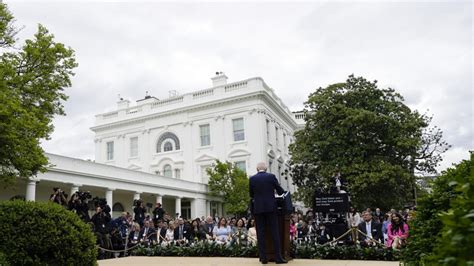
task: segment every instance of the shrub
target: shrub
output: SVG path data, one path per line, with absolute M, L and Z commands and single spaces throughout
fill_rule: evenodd
M 468 212 L 473 210 L 468 207 L 469 203 L 472 209 L 473 196 L 472 195 L 473 187 L 472 172 L 474 168 L 472 165 L 473 159 L 471 154 L 471 160 L 465 160 L 454 167 L 446 170 L 437 178 L 432 182 L 432 192 L 419 200 L 415 217 L 410 223 L 410 232 L 406 248 L 402 250 L 402 260 L 409 265 L 430 265 L 442 263 L 450 265 L 461 265 L 466 263 L 457 264 L 455 260 L 450 262 L 451 258 L 461 255 L 464 251 L 465 258 L 472 253 L 473 233 L 474 229 L 473 224 L 474 214 L 469 216 Z M 449 260 L 443 262 L 439 260 L 446 258 Z M 444 249 L 451 246 L 450 251 Z M 452 222 L 451 219 L 457 219 Z
M 65 209 L 59 205 L 51 203 L 46 203 L 28 202 L 15 200 L 11 201 L 0 202 L 0 246 L 0 253 L 4 253 L 8 262 L 13 265 L 96 265 L 97 249 L 95 245 L 96 241 L 94 236 L 89 226 L 80 220 L 77 215 Z
M 399 252 L 390 249 L 378 248 L 365 248 L 357 246 L 329 246 L 315 245 L 314 242 L 297 244 L 292 243 L 290 252 L 295 258 L 302 259 L 330 259 L 353 260 L 374 260 L 393 261 L 399 259 Z M 189 256 L 212 257 L 258 257 L 258 249 L 256 246 L 222 245 L 211 242 L 200 242 L 189 246 L 177 246 L 172 244 L 164 246 L 158 245 L 149 247 L 141 246 L 132 251 L 132 255 L 139 256 Z
M 8 266 L 10 265 L 7 260 L 5 254 L 4 254 L 0 252 L 0 266 Z

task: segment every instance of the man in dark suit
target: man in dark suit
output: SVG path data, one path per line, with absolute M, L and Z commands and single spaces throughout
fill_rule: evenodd
M 378 241 L 383 243 L 383 239 L 382 226 L 381 224 L 372 219 L 372 215 L 369 211 L 364 211 L 363 214 L 363 219 L 365 220 L 358 225 L 358 229 L 368 236 L 365 236 L 359 233 L 359 241 L 361 241 L 361 245 L 367 246 L 376 244 L 374 242 L 374 241 Z
M 264 162 L 257 163 L 257 169 L 258 173 L 251 177 L 249 183 L 249 188 L 250 196 L 253 202 L 253 214 L 256 220 L 257 240 L 259 251 L 260 260 L 263 265 L 268 263 L 265 250 L 265 228 L 269 228 L 270 230 L 273 242 L 275 255 L 275 262 L 278 264 L 287 263 L 282 257 L 281 252 L 280 239 L 278 227 L 278 223 L 276 210 L 275 189 L 279 195 L 285 192 L 274 175 L 266 172 L 267 168 Z
M 191 232 L 189 226 L 186 225 L 183 218 L 179 218 L 178 220 L 178 224 L 174 230 L 174 240 L 175 240 L 177 244 L 181 244 L 185 243 L 185 240 L 190 240 Z
M 152 227 L 152 222 L 148 220 L 145 220 L 144 223 L 144 227 L 141 229 L 140 234 L 140 240 L 144 242 L 156 242 L 157 240 L 156 230 Z

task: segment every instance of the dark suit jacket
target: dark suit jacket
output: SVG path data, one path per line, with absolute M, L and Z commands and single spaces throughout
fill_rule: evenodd
M 267 213 L 276 211 L 275 189 L 279 195 L 284 193 L 283 189 L 280 185 L 274 174 L 269 173 L 265 172 L 259 172 L 251 177 L 249 183 L 249 188 L 250 196 L 253 201 L 253 214 Z
M 383 241 L 382 224 L 381 224 L 377 222 L 372 219 L 371 228 L 371 232 L 373 239 L 377 240 Z M 364 221 L 358 225 L 358 229 L 363 232 L 367 234 L 366 227 L 366 222 Z M 365 238 L 366 237 L 359 233 L 359 240 L 361 241 L 365 239 Z
M 146 236 L 149 241 L 156 241 L 157 239 L 156 230 L 154 228 L 150 227 L 147 232 Z M 145 238 L 144 237 L 145 227 L 143 227 L 140 232 L 140 240 Z
M 183 226 L 183 238 L 190 240 L 191 235 L 191 231 L 190 227 L 185 224 Z M 180 228 L 179 224 L 174 230 L 174 240 L 178 240 L 179 238 L 179 226 Z

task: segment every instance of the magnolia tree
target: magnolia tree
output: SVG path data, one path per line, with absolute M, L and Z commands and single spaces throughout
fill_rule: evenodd
M 442 131 L 435 127 L 430 129 L 431 118 L 411 109 L 404 104 L 402 96 L 390 88 L 379 88 L 376 81 L 371 82 L 361 77 L 350 76 L 344 83 L 333 84 L 325 88 L 320 88 L 310 94 L 305 106 L 305 128 L 295 133 L 295 141 L 290 146 L 291 160 L 290 164 L 292 178 L 298 187 L 296 197 L 311 206 L 311 199 L 315 190 L 327 193 L 334 184 L 334 176 L 339 174 L 346 183 L 346 190 L 350 193 L 352 202 L 357 208 L 378 207 L 386 209 L 403 206 L 413 199 L 413 192 L 416 188 L 415 177 L 416 172 L 435 173 L 435 168 L 441 160 L 441 154 L 449 147 L 442 139 Z

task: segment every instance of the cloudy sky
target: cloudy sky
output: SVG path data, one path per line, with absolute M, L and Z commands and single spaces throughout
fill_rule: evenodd
M 54 119 L 55 131 L 50 140 L 43 143 L 43 148 L 48 152 L 86 159 L 94 159 L 93 133 L 89 129 L 94 123 L 94 115 L 115 109 L 118 94 L 133 101 L 142 98 L 146 91 L 159 98 L 166 98 L 169 90 L 177 90 L 180 94 L 210 87 L 214 71 L 224 71 L 231 82 L 257 76 L 262 77 L 276 92 L 291 110 L 300 110 L 309 93 L 316 88 L 343 81 L 351 74 L 377 80 L 381 86 L 390 86 L 402 94 L 410 107 L 434 116 L 432 124 L 442 128 L 446 141 L 453 146 L 445 155 L 439 171 L 469 156 L 468 150 L 474 150 L 473 46 L 473 5 L 471 1 L 427 2 L 288 2 L 181 2 L 177 3 L 165 2 L 17 1 L 5 1 L 16 18 L 16 25 L 25 27 L 19 35 L 21 40 L 32 37 L 39 23 L 44 25 L 56 36 L 56 40 L 74 48 L 79 65 L 71 87 L 66 91 L 70 98 L 65 104 L 67 116 Z

